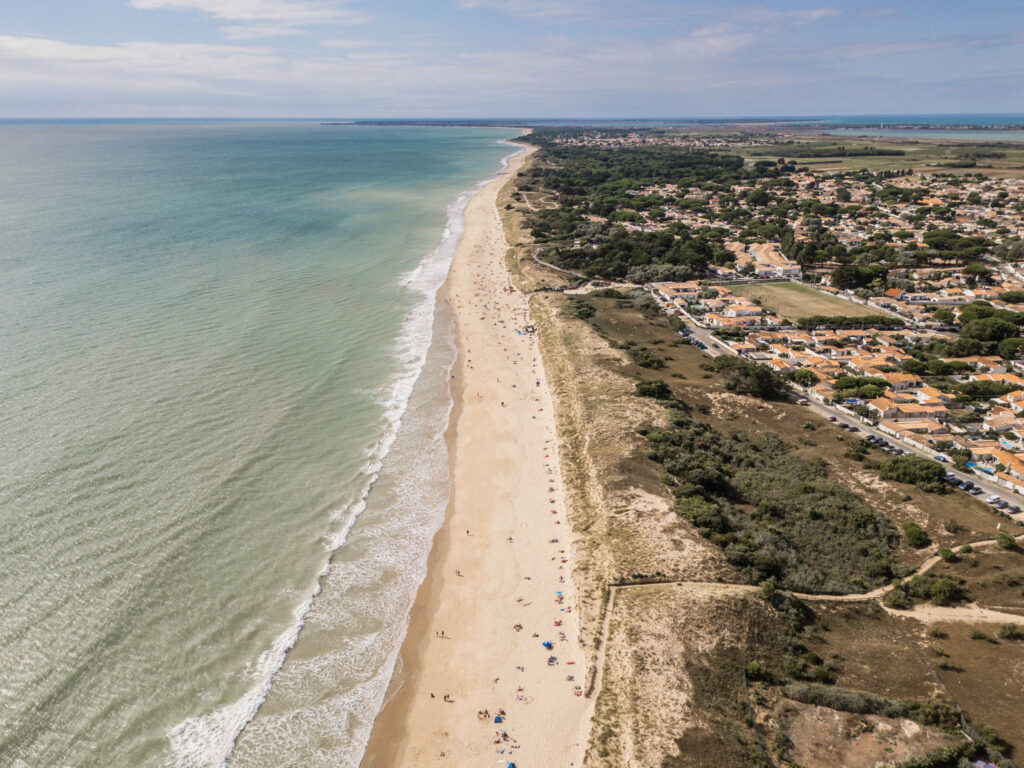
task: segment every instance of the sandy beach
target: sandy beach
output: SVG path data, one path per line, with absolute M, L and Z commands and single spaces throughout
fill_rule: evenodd
M 369 768 L 500 765 L 533 766 L 581 766 L 591 702 L 583 696 L 586 673 L 574 605 L 570 540 L 559 468 L 553 410 L 535 335 L 524 331 L 529 321 L 526 297 L 512 287 L 503 257 L 507 247 L 496 205 L 497 192 L 526 157 L 519 154 L 508 168 L 470 201 L 465 212 L 465 230 L 442 296 L 454 310 L 460 354 L 452 383 L 455 407 L 448 433 L 453 489 L 444 525 L 435 539 L 426 579 L 418 593 L 388 702 L 376 721 L 363 766 Z

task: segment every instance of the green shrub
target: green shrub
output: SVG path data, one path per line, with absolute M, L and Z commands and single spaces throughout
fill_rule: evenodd
M 935 461 L 912 455 L 904 455 L 890 458 L 882 462 L 879 468 L 881 478 L 918 486 L 927 492 L 940 494 L 948 492 L 948 486 L 944 480 L 945 469 L 941 464 Z
M 957 713 L 951 704 L 934 699 L 892 699 L 862 691 L 804 683 L 789 683 L 781 688 L 782 695 L 795 701 L 855 714 L 870 714 L 885 717 L 910 719 L 923 724 L 944 727 L 954 727 L 958 721 Z
M 916 548 L 922 548 L 929 545 L 931 542 L 926 532 L 916 523 L 911 521 L 907 521 L 902 526 L 905 538 L 909 545 Z
M 1024 637 L 1024 633 L 1022 633 L 1018 626 L 1014 624 L 1003 624 L 998 631 L 998 638 L 1006 640 L 1018 640 Z
M 571 297 L 564 307 L 566 313 L 585 320 L 594 317 L 596 313 L 596 309 L 588 302 L 580 298 Z
M 755 363 L 740 358 L 723 355 L 714 359 L 712 364 L 715 370 L 724 375 L 726 388 L 730 391 L 755 397 L 766 400 L 778 400 L 784 397 L 789 388 L 785 379 L 767 366 Z
M 661 358 L 656 356 L 646 347 L 632 347 L 627 350 L 627 354 L 636 365 L 647 368 L 657 369 L 661 369 L 666 367 L 665 361 Z
M 1016 541 L 1014 537 L 1007 533 L 1001 531 L 996 534 L 996 541 L 999 546 L 1004 549 L 1011 550 L 1016 548 Z
M 643 379 L 635 385 L 635 395 L 643 397 L 648 397 L 666 400 L 672 398 L 672 392 L 667 383 L 660 379 Z
M 780 588 L 795 591 L 838 594 L 869 589 L 892 579 L 898 534 L 884 515 L 871 509 L 847 488 L 829 479 L 823 460 L 807 461 L 793 454 L 791 446 L 772 433 L 723 433 L 676 409 L 671 426 L 649 437 L 648 457 L 662 464 L 665 471 L 676 479 L 677 512 L 696 525 L 701 534 L 723 549 L 726 558 L 751 584 L 771 580 Z
M 886 607 L 898 610 L 906 610 L 912 608 L 913 604 L 913 600 L 907 591 L 906 587 L 902 584 L 896 586 L 885 595 L 883 602 Z

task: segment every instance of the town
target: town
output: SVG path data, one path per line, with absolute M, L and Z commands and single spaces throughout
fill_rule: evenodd
M 774 369 L 811 403 L 830 409 L 829 417 L 852 430 L 867 429 L 867 440 L 893 453 L 916 452 L 950 465 L 947 482 L 979 496 L 1015 517 L 1021 512 L 1012 495 L 1024 493 L 1024 380 L 1015 360 L 1023 343 L 1018 330 L 1024 311 L 1024 262 L 1004 259 L 1021 255 L 1022 220 L 1019 202 L 1024 185 L 1021 179 L 903 176 L 887 180 L 883 188 L 849 178 L 803 172 L 791 175 L 797 199 L 832 208 L 818 216 L 802 215 L 793 222 L 790 255 L 811 238 L 832 237 L 846 248 L 885 247 L 880 259 L 866 264 L 819 263 L 802 265 L 784 254 L 784 243 L 752 240 L 720 218 L 721 198 L 711 197 L 704 208 L 678 210 L 668 206 L 625 227 L 655 232 L 674 219 L 693 226 L 719 227 L 735 239 L 722 238 L 732 261 L 710 265 L 702 279 L 652 282 L 645 285 L 665 312 L 685 322 L 683 332 L 702 348 L 741 356 Z M 971 253 L 944 265 L 938 249 L 952 242 Z M 634 191 L 638 195 L 672 195 L 679 191 L 662 186 Z M 749 197 L 756 187 L 734 188 L 733 195 Z M 855 205 L 850 213 L 842 213 L 842 201 Z

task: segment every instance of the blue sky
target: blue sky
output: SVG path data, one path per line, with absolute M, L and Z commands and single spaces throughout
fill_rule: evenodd
M 775 0 L 771 2 L 653 0 L 0 0 L 0 117 L 192 116 L 255 117 L 612 117 L 1008 112 L 1024 112 L 1024 0 Z

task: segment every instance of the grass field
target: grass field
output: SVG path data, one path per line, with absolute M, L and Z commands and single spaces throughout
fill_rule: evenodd
M 761 160 L 774 161 L 779 157 L 790 159 L 797 165 L 824 172 L 867 170 L 875 172 L 886 170 L 911 168 L 916 172 L 982 173 L 987 176 L 1002 177 L 1018 177 L 1024 174 L 1024 144 L 1007 142 L 959 141 L 952 135 L 948 141 L 931 139 L 894 139 L 883 137 L 860 138 L 850 137 L 825 137 L 808 136 L 795 138 L 803 150 L 808 146 L 821 148 L 819 156 L 793 157 L 786 155 L 787 144 L 735 148 L 735 152 L 743 156 L 750 162 Z M 837 157 L 830 154 L 837 146 L 902 150 L 907 154 L 900 156 L 877 156 Z M 1001 153 L 1001 157 L 978 158 L 976 168 L 955 168 L 948 165 L 980 153 Z
M 878 310 L 859 304 L 834 297 L 800 284 L 789 282 L 781 283 L 753 284 L 742 285 L 731 288 L 734 294 L 759 300 L 765 309 L 784 318 L 795 321 L 800 318 L 816 315 L 837 316 L 862 316 L 884 314 Z

